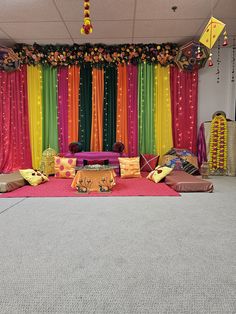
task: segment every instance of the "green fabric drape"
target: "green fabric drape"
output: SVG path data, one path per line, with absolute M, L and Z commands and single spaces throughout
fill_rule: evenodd
M 49 146 L 58 152 L 58 129 L 57 118 L 58 120 L 57 113 L 57 68 L 53 68 L 48 66 L 43 66 L 43 99 L 42 103 L 43 123 L 43 150 L 47 149 Z
M 81 66 L 80 73 L 80 105 L 79 110 L 80 108 L 79 118 L 80 116 L 79 125 L 79 137 L 80 141 L 83 145 L 83 150 L 85 151 L 89 151 L 90 149 L 91 126 L 92 118 L 92 68 L 90 64 L 86 64 Z
M 151 154 L 156 152 L 155 146 L 154 117 L 154 105 L 153 101 L 154 89 L 154 66 L 149 64 L 141 63 L 138 67 L 138 86 L 139 94 L 138 92 L 139 114 L 139 149 L 140 153 L 147 153 Z
M 116 140 L 116 120 L 117 86 L 117 70 L 116 66 L 112 65 L 106 65 L 104 68 L 104 99 L 103 130 L 103 150 L 108 151 L 112 150 L 112 147 Z

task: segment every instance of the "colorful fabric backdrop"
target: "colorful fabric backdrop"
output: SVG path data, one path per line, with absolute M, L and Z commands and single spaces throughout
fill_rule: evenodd
M 189 149 L 195 152 L 196 148 L 197 104 L 198 75 L 197 71 L 190 73 L 180 71 L 175 67 L 144 63 L 136 64 L 111 64 L 92 66 L 91 62 L 80 65 L 52 67 L 45 65 L 29 66 L 24 65 L 20 70 L 12 73 L 0 72 L 1 91 L 0 96 L 0 172 L 8 172 L 15 169 L 28 167 L 39 168 L 43 149 L 50 147 L 61 153 L 68 151 L 68 144 L 74 141 L 82 142 L 84 151 L 110 151 L 115 141 L 122 141 L 125 145 L 125 153 L 133 157 L 143 153 L 162 155 L 169 150 L 172 146 Z

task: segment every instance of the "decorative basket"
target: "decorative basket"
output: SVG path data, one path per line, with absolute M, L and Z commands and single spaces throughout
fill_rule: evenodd
M 42 172 L 47 176 L 56 174 L 55 173 L 55 169 L 54 156 L 58 155 L 57 154 L 55 150 L 51 148 L 47 148 L 49 149 L 44 150 L 42 154 L 42 159 L 40 167 L 41 172 Z

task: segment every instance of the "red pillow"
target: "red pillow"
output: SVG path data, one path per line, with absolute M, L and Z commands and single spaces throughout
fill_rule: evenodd
M 84 166 L 89 165 L 93 165 L 97 164 L 102 165 L 109 165 L 109 160 L 83 160 L 83 164 Z
M 156 167 L 158 165 L 159 157 L 158 155 L 150 154 L 140 154 L 140 171 L 149 172 L 153 171 Z

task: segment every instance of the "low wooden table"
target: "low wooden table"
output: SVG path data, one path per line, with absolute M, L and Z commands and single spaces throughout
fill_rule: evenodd
M 112 191 L 111 190 L 115 184 L 115 180 L 116 174 L 114 170 L 116 168 L 115 166 L 103 165 L 86 165 L 88 166 L 80 167 L 76 167 L 77 172 L 71 186 L 72 188 L 76 188 L 80 193 L 87 193 L 91 191 L 106 192 Z

